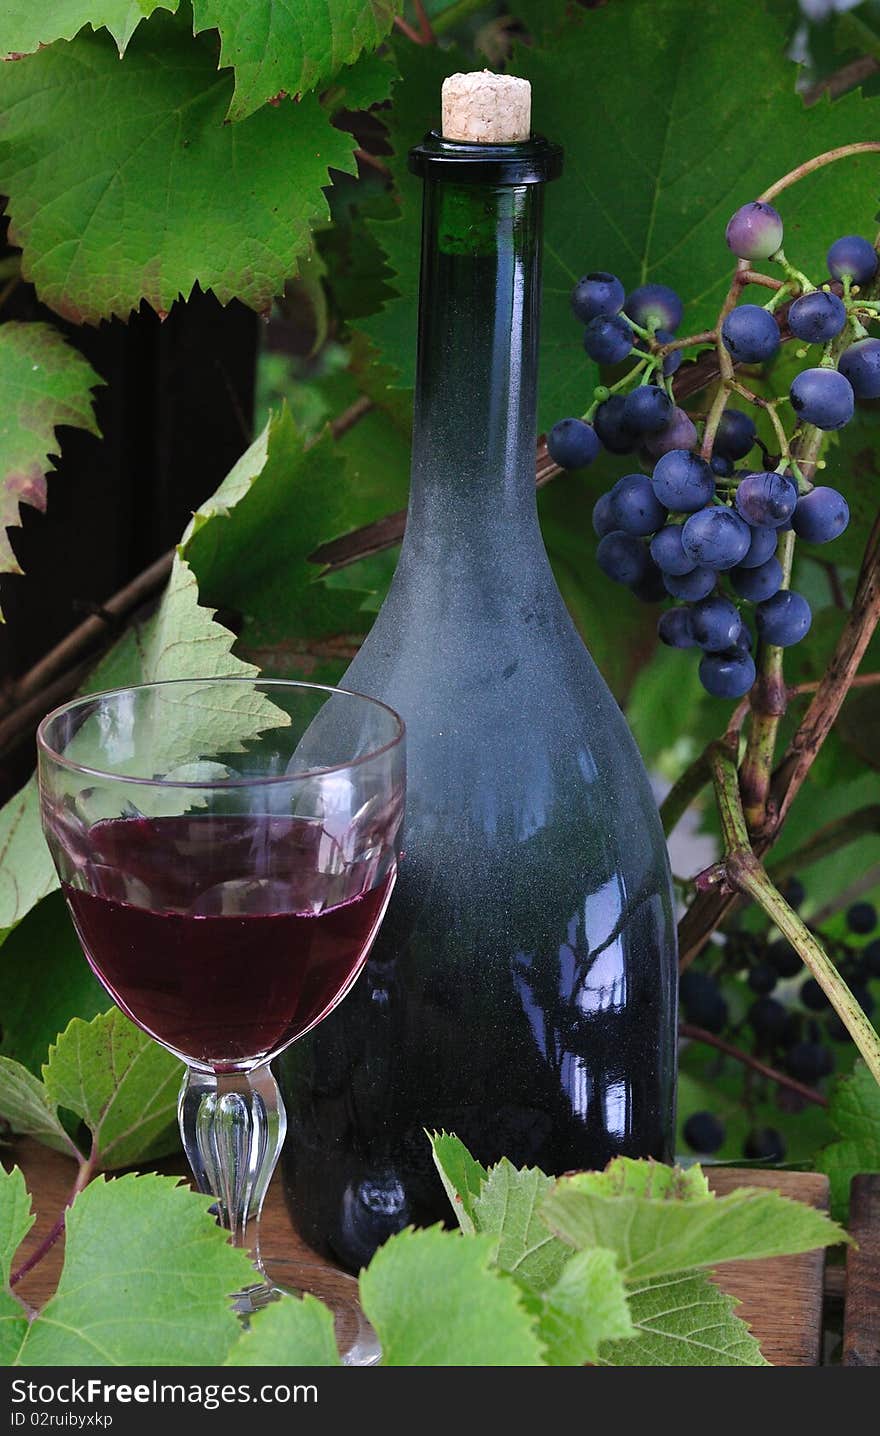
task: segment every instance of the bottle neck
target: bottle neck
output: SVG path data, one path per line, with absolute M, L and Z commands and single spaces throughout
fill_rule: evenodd
M 535 523 L 535 417 L 543 184 L 537 183 L 460 182 L 428 173 L 425 178 L 418 348 L 411 486 L 407 533 L 410 543 L 430 532 L 433 540 L 462 547 L 484 546 L 499 520 L 517 517 Z

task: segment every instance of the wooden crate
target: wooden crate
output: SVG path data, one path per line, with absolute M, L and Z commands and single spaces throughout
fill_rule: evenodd
M 723 1264 L 714 1277 L 718 1285 L 742 1302 L 737 1312 L 750 1326 L 768 1360 L 776 1366 L 808 1366 L 820 1364 L 823 1303 L 826 1294 L 824 1251 L 785 1257 Z M 880 1365 L 880 1176 L 861 1176 L 853 1184 L 852 1233 L 859 1245 L 848 1252 L 843 1359 L 844 1365 Z M 63 1205 L 74 1175 L 70 1160 L 24 1138 L 3 1153 L 4 1160 L 20 1164 L 34 1198 L 37 1222 L 22 1247 L 20 1260 L 26 1259 L 48 1232 Z M 742 1186 L 769 1188 L 824 1210 L 828 1204 L 828 1180 L 820 1174 L 708 1167 L 709 1186 L 719 1196 Z M 261 1241 L 267 1269 L 283 1261 L 286 1275 L 302 1268 L 304 1286 L 308 1286 L 308 1269 L 320 1265 L 329 1273 L 334 1270 L 303 1245 L 292 1226 L 277 1179 L 267 1198 Z M 48 1256 L 18 1284 L 17 1292 L 33 1306 L 39 1308 L 56 1287 L 64 1245 L 59 1241 Z M 163 1165 L 162 1170 L 183 1172 L 179 1163 Z

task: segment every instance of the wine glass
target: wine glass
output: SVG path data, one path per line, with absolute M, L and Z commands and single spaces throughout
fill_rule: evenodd
M 269 1061 L 333 1011 L 357 978 L 379 928 L 395 881 L 405 792 L 405 727 L 394 710 L 365 696 L 319 685 L 247 677 L 164 681 L 76 698 L 44 718 L 37 735 L 43 827 L 83 950 L 98 979 L 128 1017 L 186 1064 L 178 1111 L 183 1144 L 200 1191 L 211 1193 L 234 1245 L 252 1249 L 257 1279 L 234 1299 L 244 1318 L 280 1294 L 260 1258 L 258 1226 L 263 1200 L 285 1136 L 286 1117 Z M 375 1338 L 352 1298 L 339 1300 L 346 1279 L 334 1273 L 330 1287 L 350 1364 L 368 1364 L 377 1357 Z

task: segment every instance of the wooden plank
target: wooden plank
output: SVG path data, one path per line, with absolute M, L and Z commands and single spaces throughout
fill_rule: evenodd
M 842 1365 L 847 1366 L 880 1366 L 880 1174 L 859 1174 L 853 1178 L 851 1185 L 849 1230 L 857 1246 L 849 1247 L 847 1255 Z
M 824 1263 L 824 1250 L 791 1256 L 722 1264 L 713 1277 L 719 1286 L 742 1302 L 736 1313 L 749 1324 L 767 1360 L 779 1366 L 813 1366 L 819 1363 L 821 1336 Z M 718 1167 L 707 1167 L 706 1173 L 711 1189 L 718 1197 L 744 1186 L 775 1190 L 788 1197 L 827 1211 L 829 1187 L 828 1178 L 822 1174 Z
M 814 1365 L 818 1362 L 824 1257 L 821 1252 L 761 1261 L 728 1263 L 717 1270 L 717 1284 L 743 1302 L 738 1313 L 749 1323 L 768 1360 L 777 1365 Z M 293 1229 L 278 1179 L 270 1189 L 263 1220 L 261 1243 L 267 1268 L 285 1284 L 344 1288 L 350 1280 L 307 1248 Z M 3 1152 L 4 1162 L 15 1161 L 22 1167 L 33 1197 L 38 1221 L 19 1254 L 19 1261 L 26 1259 L 49 1230 L 62 1208 L 75 1174 L 71 1160 L 24 1138 Z M 827 1210 L 829 1184 L 823 1175 L 708 1167 L 709 1186 L 719 1196 L 744 1185 L 779 1190 L 782 1194 Z M 63 1238 L 18 1287 L 19 1294 L 38 1309 L 55 1289 L 63 1253 Z M 179 1160 L 160 1165 L 160 1170 L 182 1174 L 185 1168 Z

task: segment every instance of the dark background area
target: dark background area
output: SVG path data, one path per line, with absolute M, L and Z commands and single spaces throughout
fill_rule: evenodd
M 51 321 L 83 353 L 106 384 L 95 392 L 95 414 L 102 438 L 64 425 L 57 430 L 61 455 L 49 476 L 47 513 L 21 506 L 21 527 L 10 530 L 12 544 L 24 574 L 0 577 L 0 599 L 7 622 L 0 626 L 0 685 L 9 685 L 82 620 L 178 540 L 193 510 L 215 489 L 251 439 L 260 318 L 236 301 L 225 308 L 210 294 L 195 293 L 186 304 L 177 303 L 163 323 L 147 306 L 126 325 L 117 320 L 94 327 L 69 325 L 38 302 L 32 286 L 20 282 L 5 302 L 4 319 Z M 32 739 L 29 733 L 0 760 L 0 801 L 15 789 L 32 765 Z

